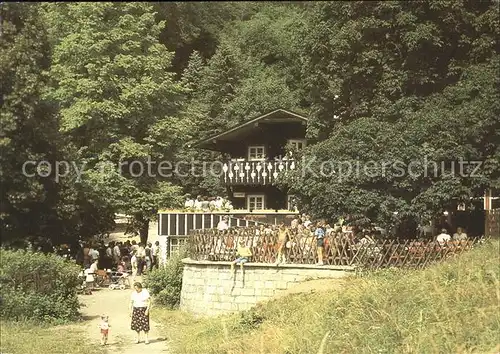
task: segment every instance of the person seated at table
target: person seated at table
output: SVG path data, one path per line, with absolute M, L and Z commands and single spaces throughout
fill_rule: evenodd
M 448 234 L 446 229 L 442 229 L 440 234 L 436 237 L 436 241 L 441 244 L 443 244 L 451 240 L 451 236 Z
M 195 203 L 196 202 L 192 199 L 187 199 L 185 202 L 185 206 L 184 204 L 185 209 L 191 210 L 194 209 Z
M 456 241 L 460 241 L 467 240 L 467 235 L 460 226 L 459 228 L 458 226 L 457 231 L 453 236 L 453 240 Z
M 237 252 L 237 254 L 238 258 L 231 263 L 231 272 L 234 277 L 235 273 L 235 264 L 239 264 L 240 266 L 241 271 L 243 272 L 243 265 L 249 261 L 249 259 L 252 255 L 252 253 L 249 247 L 246 247 L 244 238 L 239 241 L 239 246 Z
M 225 231 L 229 229 L 229 220 L 228 216 L 224 216 L 219 222 L 217 226 L 217 230 L 220 231 Z

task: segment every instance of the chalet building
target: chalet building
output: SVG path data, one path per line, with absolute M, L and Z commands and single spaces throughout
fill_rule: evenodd
M 278 109 L 238 125 L 226 131 L 193 144 L 192 147 L 220 152 L 227 157 L 223 165 L 222 182 L 227 189 L 228 195 L 235 209 L 243 209 L 251 211 L 270 210 L 293 210 L 292 200 L 293 196 L 273 185 L 279 174 L 295 168 L 295 162 L 287 151 L 287 146 L 293 149 L 301 149 L 306 146 L 306 130 L 307 118 L 295 113 L 282 109 Z
M 274 183 L 280 174 L 295 168 L 297 164 L 289 152 L 306 146 L 306 132 L 307 118 L 295 113 L 282 109 L 277 109 L 231 128 L 224 132 L 195 143 L 190 146 L 194 149 L 202 149 L 220 152 L 225 156 L 221 173 L 221 184 L 226 187 L 228 197 L 234 209 L 229 212 L 221 211 L 208 211 L 160 210 L 158 218 L 158 234 L 165 248 L 164 255 L 167 257 L 176 252 L 185 242 L 190 230 L 214 228 L 224 216 L 229 216 L 229 225 L 233 227 L 258 225 L 259 223 L 276 224 L 283 222 L 289 225 L 294 217 L 298 214 L 293 203 L 294 196 L 289 194 L 287 190 L 278 188 Z

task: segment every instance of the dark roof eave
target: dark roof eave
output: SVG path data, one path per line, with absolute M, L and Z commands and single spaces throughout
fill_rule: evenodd
M 307 118 L 300 115 L 296 113 L 282 109 L 279 109 L 272 111 L 260 116 L 240 124 L 224 132 L 215 135 L 194 143 L 189 147 L 206 149 L 211 150 L 211 149 L 206 147 L 202 147 L 202 144 L 209 142 L 222 136 L 237 130 L 245 126 L 249 125 L 267 117 L 280 111 L 281 111 L 307 122 L 308 120 Z M 217 149 L 213 151 L 218 151 Z

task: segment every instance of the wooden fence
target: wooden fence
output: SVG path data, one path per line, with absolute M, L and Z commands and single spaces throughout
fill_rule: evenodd
M 452 241 L 445 243 L 440 243 L 433 241 L 395 240 L 384 239 L 371 242 L 355 242 L 348 233 L 325 236 L 323 261 L 325 265 L 342 265 L 373 269 L 383 268 L 392 266 L 421 268 L 430 263 L 455 256 L 474 247 L 478 244 L 484 242 L 484 238 L 475 238 L 463 241 Z M 194 230 L 188 238 L 188 249 L 191 259 L 196 260 L 225 261 L 233 261 L 237 256 L 237 247 L 241 239 L 252 250 L 252 256 L 249 262 L 270 264 L 276 262 L 278 251 L 278 234 L 276 230 L 266 233 L 258 232 L 256 228 L 232 228 L 224 232 L 213 229 Z M 314 264 L 318 262 L 316 240 L 314 236 L 292 235 L 291 239 L 283 248 L 287 263 L 300 264 Z

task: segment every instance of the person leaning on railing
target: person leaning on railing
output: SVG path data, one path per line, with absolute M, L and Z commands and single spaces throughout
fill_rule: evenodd
M 320 221 L 321 222 L 318 222 L 316 230 L 314 232 L 314 236 L 316 236 L 317 244 L 317 251 L 318 261 L 317 265 L 322 265 L 324 264 L 323 260 L 324 246 L 324 235 L 325 237 L 324 223 Z
M 287 241 L 290 239 L 290 234 L 284 223 L 281 223 L 278 232 L 278 254 L 276 262 L 277 265 L 281 263 L 286 263 L 284 252 Z

